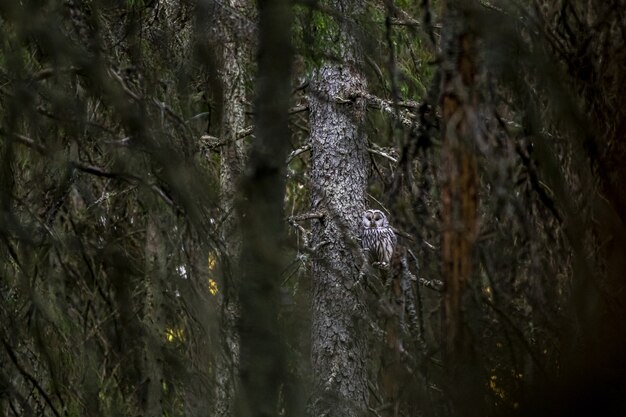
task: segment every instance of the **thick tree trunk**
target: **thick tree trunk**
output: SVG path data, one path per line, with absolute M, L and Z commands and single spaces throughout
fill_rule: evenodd
M 313 226 L 312 245 L 319 245 L 312 267 L 314 284 L 312 320 L 312 361 L 316 391 L 313 397 L 313 416 L 352 416 L 363 415 L 368 403 L 366 326 L 362 320 L 365 308 L 360 294 L 351 289 L 360 265 L 355 237 L 360 235 L 360 217 L 364 209 L 367 180 L 366 143 L 363 127 L 365 114 L 365 103 L 354 93 L 366 89 L 366 82 L 358 66 L 358 48 L 351 34 L 353 28 L 343 27 L 340 42 L 342 53 L 341 64 L 327 63 L 317 70 L 310 87 L 311 167 L 311 210 L 325 213 L 324 217 Z M 341 10 L 357 11 L 355 5 L 348 1 L 339 4 Z M 357 13 L 346 13 L 347 17 Z

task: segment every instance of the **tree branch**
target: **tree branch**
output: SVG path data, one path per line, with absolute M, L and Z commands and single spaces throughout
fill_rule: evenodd
M 254 126 L 250 126 L 238 132 L 234 140 L 232 139 L 224 139 L 209 135 L 204 135 L 200 137 L 201 145 L 205 146 L 210 150 L 214 150 L 221 147 L 235 142 L 245 138 L 253 134 L 254 130 Z
M 35 150 L 42 155 L 47 153 L 47 151 L 45 147 L 31 138 L 19 134 L 13 133 L 9 133 L 0 128 L 0 134 L 8 137 L 12 139 L 21 144 L 31 148 Z
M 386 100 L 366 92 L 359 92 L 357 95 L 366 99 L 368 107 L 378 109 L 390 115 L 395 119 L 396 119 L 405 127 L 413 127 L 416 123 L 416 115 L 408 111 L 408 109 L 419 109 L 420 104 L 414 101 L 408 100 L 395 102 L 391 100 Z M 405 109 L 402 111 L 396 111 L 397 106 Z
M 92 175 L 108 178 L 118 178 L 131 183 L 140 183 L 146 185 L 161 197 L 166 203 L 172 207 L 177 207 L 173 200 L 169 197 L 161 187 L 156 184 L 150 184 L 140 177 L 134 174 L 119 172 L 112 172 L 97 166 L 86 164 L 77 161 L 69 160 L 66 162 L 73 168 Z M 48 154 L 48 149 L 31 138 L 18 134 L 6 132 L 0 128 L 0 134 L 13 139 L 18 143 L 31 148 L 43 155 Z
M 307 144 L 291 152 L 288 157 L 286 161 L 287 166 L 293 159 L 294 159 L 299 156 L 299 155 L 308 151 L 310 151 L 311 147 L 310 144 Z
M 302 235 L 302 239 L 304 247 L 308 250 L 314 252 L 322 246 L 330 242 L 325 241 L 321 242 L 314 247 L 311 246 L 309 240 L 311 232 L 305 229 L 302 225 L 297 222 L 301 221 L 315 219 L 320 219 L 324 217 L 326 213 L 320 212 L 310 212 L 302 214 L 288 217 L 287 220 L 290 225 L 298 230 Z
M 398 161 L 398 159 L 386 153 L 381 150 L 373 148 L 367 148 L 368 152 L 381 156 L 395 163 L 399 162 Z
M 443 282 L 439 280 L 430 280 L 423 278 L 419 277 L 421 278 L 417 278 L 417 282 L 422 285 L 430 289 L 434 290 L 438 292 L 443 292 L 444 288 L 445 287 Z
M 114 78 L 120 85 L 123 91 L 129 96 L 136 101 L 140 101 L 141 100 L 140 96 L 131 90 L 130 89 L 120 75 L 112 69 L 110 68 L 108 71 L 112 78 Z
M 35 388 L 44 399 L 53 412 L 56 417 L 61 417 L 60 414 L 54 405 L 50 397 L 42 387 L 40 383 L 27 371 L 21 366 L 14 351 L 11 347 L 6 340 L 2 339 L 2 343 L 4 346 L 11 360 L 17 369 Z

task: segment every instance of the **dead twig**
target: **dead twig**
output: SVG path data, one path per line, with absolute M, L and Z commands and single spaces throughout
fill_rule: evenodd
M 200 141 L 203 146 L 210 150 L 215 150 L 223 146 L 228 145 L 245 138 L 253 134 L 254 128 L 253 126 L 250 126 L 238 132 L 237 133 L 234 139 L 230 138 L 225 139 L 209 135 L 204 135 L 200 137 Z
M 443 282 L 439 280 L 429 280 L 419 277 L 421 278 L 417 278 L 417 282 L 427 288 L 434 290 L 438 292 L 443 292 L 444 288 L 445 287 Z
M 310 151 L 311 147 L 309 144 L 307 144 L 291 152 L 287 158 L 286 163 L 287 165 L 294 159 L 300 155 L 306 152 Z
M 380 150 L 373 148 L 367 148 L 368 152 L 381 156 L 388 159 L 393 162 L 396 163 L 398 162 L 398 159 Z
M 304 248 L 312 252 L 316 251 L 321 247 L 331 242 L 324 240 L 313 247 L 310 245 L 310 240 L 311 232 L 303 227 L 299 222 L 307 220 L 316 219 L 320 219 L 325 216 L 324 212 L 317 212 L 310 212 L 288 217 L 287 220 L 290 225 L 298 230 L 301 234 Z

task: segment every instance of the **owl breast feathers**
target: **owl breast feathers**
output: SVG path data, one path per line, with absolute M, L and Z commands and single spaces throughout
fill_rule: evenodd
M 395 234 L 390 226 L 384 213 L 379 210 L 368 210 L 363 213 L 362 220 L 363 231 L 362 242 L 363 249 L 368 252 L 371 259 L 375 262 L 385 265 L 389 265 L 396 245 L 397 239 Z

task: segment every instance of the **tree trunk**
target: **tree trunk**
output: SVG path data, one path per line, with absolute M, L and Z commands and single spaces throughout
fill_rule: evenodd
M 233 404 L 239 361 L 239 337 L 235 327 L 239 312 L 237 269 L 235 260 L 239 259 L 241 254 L 241 239 L 235 202 L 238 185 L 245 161 L 246 151 L 244 140 L 238 140 L 238 134 L 247 127 L 245 104 L 247 100 L 246 79 L 251 62 L 251 47 L 242 39 L 240 27 L 235 22 L 224 20 L 220 22 L 223 27 L 223 65 L 220 72 L 222 87 L 222 104 L 221 139 L 227 143 L 220 150 L 220 198 L 222 214 L 222 240 L 224 244 L 224 254 L 221 265 L 223 280 L 221 284 L 222 289 L 221 350 L 216 362 L 216 393 L 215 416 L 233 416 Z M 228 5 L 243 14 L 251 8 L 248 0 L 229 0 Z
M 443 345 L 449 384 L 449 393 L 457 415 L 471 415 L 484 409 L 476 402 L 481 396 L 475 370 L 471 365 L 477 363 L 473 355 L 469 331 L 464 312 L 465 293 L 472 274 L 472 250 L 478 231 L 478 177 L 475 150 L 475 124 L 477 119 L 475 85 L 476 74 L 474 36 L 467 26 L 463 12 L 462 1 L 449 1 L 445 6 L 446 20 L 443 39 L 444 58 L 442 74 L 443 90 L 441 106 L 443 115 L 442 149 L 441 224 L 442 275 L 445 283 L 445 293 L 443 299 Z
M 279 416 L 279 390 L 284 387 L 284 377 L 286 368 L 285 349 L 285 333 L 279 324 L 279 292 L 285 264 L 281 249 L 285 239 L 283 206 L 285 197 L 285 162 L 289 145 L 288 113 L 290 96 L 291 58 L 291 21 L 290 2 L 286 0 L 259 0 L 259 16 L 258 88 L 255 103 L 255 124 L 256 138 L 252 145 L 248 165 L 240 193 L 240 219 L 242 227 L 242 255 L 239 261 L 243 268 L 242 281 L 239 286 L 241 317 L 238 323 L 241 343 L 240 388 L 237 397 L 237 412 L 240 417 L 260 417 Z
M 402 405 L 400 397 L 403 386 L 407 382 L 405 368 L 402 355 L 404 348 L 402 343 L 405 306 L 405 295 L 403 285 L 403 279 L 406 253 L 405 249 L 398 245 L 394 250 L 390 273 L 385 278 L 390 281 L 380 300 L 382 316 L 382 326 L 385 335 L 380 358 L 379 386 L 384 402 L 388 406 L 381 414 L 390 417 L 398 416 Z
M 313 398 L 313 416 L 362 416 L 368 404 L 366 326 L 362 320 L 365 308 L 361 294 L 351 289 L 360 265 L 355 237 L 360 236 L 360 218 L 364 208 L 367 181 L 366 138 L 362 129 L 365 115 L 365 102 L 355 93 L 366 89 L 366 81 L 359 68 L 359 54 L 352 28 L 343 20 L 340 37 L 341 63 L 324 63 L 311 80 L 310 92 L 311 166 L 311 207 L 313 211 L 323 211 L 324 217 L 313 226 L 312 245 L 318 247 L 312 266 L 314 284 L 312 320 L 312 362 L 314 375 L 315 391 Z M 358 16 L 358 3 L 343 1 L 335 4 L 347 16 Z
M 160 218 L 157 214 L 150 214 L 146 228 L 145 261 L 146 278 L 145 282 L 146 288 L 146 301 L 144 316 L 144 324 L 147 336 L 144 341 L 143 364 L 142 408 L 145 415 L 160 415 L 164 413 L 162 402 L 163 378 L 163 356 L 161 350 L 165 327 L 163 322 L 162 307 L 163 280 L 167 278 L 167 257 L 163 242 L 163 237 L 158 227 Z

